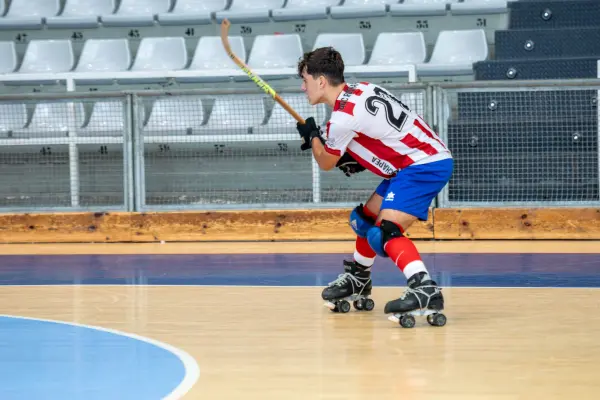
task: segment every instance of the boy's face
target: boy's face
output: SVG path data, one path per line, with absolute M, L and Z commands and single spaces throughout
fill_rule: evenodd
M 313 105 L 318 104 L 322 102 L 322 98 L 324 94 L 325 84 L 325 78 L 322 76 L 320 76 L 316 79 L 307 73 L 305 68 L 302 74 L 302 83 L 301 88 L 307 96 L 309 104 Z

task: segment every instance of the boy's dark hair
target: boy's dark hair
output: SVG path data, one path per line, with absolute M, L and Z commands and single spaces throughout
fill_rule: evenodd
M 344 63 L 340 53 L 331 47 L 323 47 L 304 54 L 302 59 L 298 62 L 298 76 L 301 77 L 304 70 L 315 79 L 321 75 L 325 76 L 329 83 L 334 86 L 340 85 L 345 81 L 344 76 Z

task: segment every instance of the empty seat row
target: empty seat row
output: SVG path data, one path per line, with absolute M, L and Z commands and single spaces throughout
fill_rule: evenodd
M 84 122 L 84 109 L 81 103 L 42 103 L 36 104 L 30 123 L 28 121 L 27 108 L 25 104 L 0 104 L 0 138 L 10 137 L 17 138 L 50 137 L 64 136 L 71 130 L 70 126 L 82 127 Z M 119 126 L 120 132 L 113 132 L 121 137 L 123 128 L 122 104 L 118 102 L 100 102 L 96 104 L 100 112 L 92 113 L 87 125 L 91 128 L 96 127 Z
M 270 113 L 263 96 L 246 96 L 230 95 L 209 99 L 197 97 L 163 98 L 155 100 L 142 130 L 145 135 L 179 135 L 194 134 L 247 135 L 251 129 L 253 134 L 297 135 L 295 119 L 276 102 Z M 124 104 L 120 101 L 99 101 L 94 104 L 87 124 L 83 104 L 79 102 L 73 103 L 60 102 L 48 103 L 40 103 L 36 105 L 29 123 L 25 104 L 0 104 L 0 137 L 25 138 L 54 136 L 64 136 L 70 131 L 69 126 L 76 126 L 77 136 L 123 136 L 125 127 Z M 305 118 L 312 117 L 321 125 L 325 122 L 327 111 L 324 105 L 310 106 L 304 94 L 288 94 L 281 97 Z M 405 103 L 419 111 L 423 100 L 413 93 L 400 96 Z M 140 115 L 136 116 L 141 121 L 146 120 L 144 107 L 140 107 Z M 209 107 L 210 113 L 205 112 Z
M 253 134 L 269 133 L 274 134 L 293 134 L 296 130 L 296 120 L 278 104 L 275 105 L 271 114 L 266 122 L 267 114 L 266 104 L 260 96 L 248 96 L 241 98 L 235 95 L 217 97 L 205 122 L 202 99 L 182 100 L 158 99 L 154 103 L 147 121 L 143 129 L 144 135 L 172 135 L 213 133 L 229 135 L 245 135 L 249 133 L 251 128 Z M 301 115 L 305 118 L 312 117 L 321 125 L 324 121 L 326 113 L 324 105 L 311 106 L 304 95 L 283 95 L 283 99 Z
M 212 71 L 219 74 L 225 69 L 228 76 L 246 76 L 235 65 L 223 49 L 220 37 L 200 37 L 190 64 L 184 39 L 180 37 L 159 37 L 142 39 L 133 63 L 127 39 L 90 39 L 85 42 L 81 55 L 75 67 L 75 58 L 70 40 L 31 40 L 17 74 L 79 72 L 168 71 L 184 70 L 201 71 Z M 420 73 L 472 74 L 472 63 L 488 58 L 488 48 L 484 30 L 461 30 L 457 31 L 444 31 L 440 33 L 429 62 L 425 63 L 427 56 L 425 42 L 422 32 L 379 33 L 369 60 L 365 64 L 366 54 L 362 34 L 322 34 L 317 37 L 313 47 L 333 46 L 341 53 L 349 74 L 363 75 L 376 74 L 390 75 L 400 66 L 407 64 L 416 64 Z M 234 52 L 247 62 L 251 68 L 270 70 L 273 76 L 286 76 L 295 75 L 295 68 L 303 53 L 301 38 L 297 34 L 284 35 L 258 35 L 247 58 L 243 37 L 231 37 L 230 42 Z M 0 42 L 0 73 L 9 74 L 17 69 L 17 61 L 13 42 Z
M 61 12 L 60 0 L 12 0 L 7 13 L 0 21 L 0 28 L 10 28 L 41 27 L 44 22 L 50 27 L 94 27 L 101 23 L 106 26 L 137 26 L 152 25 L 155 20 L 164 25 L 184 23 L 210 23 L 214 17 L 217 21 L 227 18 L 234 22 L 266 22 L 272 19 L 276 21 L 334 18 L 374 17 L 383 16 L 388 12 L 393 16 L 420 15 L 444 15 L 448 9 L 455 14 L 507 12 L 507 0 L 316 0 L 232 0 L 228 8 L 228 0 L 175 0 L 173 8 L 170 0 L 122 0 L 118 3 L 114 0 L 67 0 Z
M 267 122 L 263 124 L 268 110 L 262 96 L 241 97 L 232 95 L 215 98 L 209 117 L 205 115 L 203 100 L 196 97 L 189 97 L 177 99 L 159 99 L 154 102 L 148 119 L 143 129 L 146 134 L 153 135 L 175 134 L 184 135 L 192 130 L 199 130 L 193 133 L 214 132 L 230 135 L 235 134 L 247 134 L 250 127 L 263 128 L 270 132 L 288 134 L 296 131 L 296 121 L 280 106 L 276 104 Z M 0 104 L 0 137 L 25 138 L 55 136 L 64 136 L 71 130 L 69 126 L 76 126 L 77 136 L 123 136 L 125 127 L 124 104 L 119 101 L 102 101 L 94 103 L 89 119 L 86 124 L 83 104 L 79 102 L 72 103 L 60 102 L 36 104 L 29 124 L 25 104 Z M 311 106 L 303 95 L 288 95 L 283 98 L 306 118 L 312 116 L 321 121 L 325 118 L 324 106 Z M 145 117 L 144 107 L 140 107 L 141 113 L 138 117 L 143 121 Z

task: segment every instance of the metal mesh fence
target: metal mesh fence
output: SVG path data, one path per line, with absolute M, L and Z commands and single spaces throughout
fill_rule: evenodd
M 124 179 L 124 158 L 123 145 L 119 144 L 100 144 L 78 145 L 79 151 L 80 196 L 79 204 L 84 207 L 101 206 L 123 206 L 125 202 Z
M 125 97 L 96 99 L 63 99 L 50 97 L 39 99 L 25 97 L 21 100 L 0 100 L 0 208 L 20 210 L 26 209 L 85 208 L 96 206 L 109 206 L 119 209 L 125 208 L 125 164 L 124 153 L 125 133 L 130 131 L 125 122 L 127 110 Z
M 0 167 L 2 172 L 0 176 L 0 207 L 15 208 L 22 207 L 69 206 L 71 202 L 70 198 L 68 145 L 58 145 L 46 146 L 41 144 L 36 146 L 0 146 Z
M 445 193 L 443 205 L 482 204 L 582 204 L 599 200 L 598 151 L 598 91 L 581 88 L 538 87 L 518 89 L 445 89 L 441 123 L 455 160 L 455 171 Z
M 296 129 L 296 121 L 278 104 L 268 96 L 249 94 L 223 95 L 183 95 L 169 96 L 140 96 L 136 102 L 140 136 L 143 147 L 143 180 L 145 205 L 150 207 L 163 206 L 171 208 L 201 206 L 244 208 L 312 203 L 331 204 L 349 204 L 364 200 L 372 193 L 380 179 L 368 172 L 349 178 L 337 169 L 327 172 L 319 171 L 312 159 L 312 152 L 300 150 L 300 138 Z M 304 118 L 313 117 L 323 128 L 331 112 L 325 105 L 311 106 L 303 93 L 286 93 L 281 96 Z M 424 112 L 424 93 L 398 93 L 405 102 L 419 111 Z
M 140 130 L 143 146 L 143 181 L 145 188 L 145 204 L 151 206 L 221 206 L 234 205 L 301 203 L 311 201 L 312 181 L 311 158 L 309 152 L 300 152 L 300 140 L 295 128 L 296 122 L 274 106 L 264 95 L 237 95 L 215 96 L 206 95 L 198 96 L 187 95 L 163 97 L 139 97 L 137 103 L 137 119 L 144 122 Z M 298 108 L 301 114 L 306 116 L 313 115 L 317 120 L 324 117 L 317 114 L 317 108 L 308 107 Z M 298 107 L 300 98 L 285 98 L 294 107 Z
M 381 179 L 366 171 L 349 179 L 338 170 L 320 171 L 309 150 L 302 153 L 295 120 L 269 97 L 250 89 L 229 95 L 224 91 L 195 90 L 187 92 L 123 94 L 24 95 L 0 97 L 0 210 L 91 209 L 130 209 L 133 183 L 138 193 L 138 209 L 193 208 L 236 208 L 240 209 L 348 205 L 366 200 Z M 474 83 L 441 84 L 435 110 L 428 107 L 426 86 L 395 86 L 391 91 L 428 120 L 435 114 L 437 121 L 432 121 L 448 144 L 455 158 L 455 171 L 449 185 L 444 189 L 439 206 L 514 205 L 576 205 L 597 204 L 600 200 L 598 142 L 598 87 L 586 82 L 549 86 L 546 81 L 519 86 L 509 83 L 486 83 L 489 87 Z M 301 92 L 283 92 L 284 99 L 305 118 L 312 116 L 324 127 L 331 111 L 322 105 L 310 106 Z

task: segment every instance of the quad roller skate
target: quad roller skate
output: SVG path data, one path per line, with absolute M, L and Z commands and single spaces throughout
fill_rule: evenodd
M 371 295 L 372 287 L 370 268 L 362 265 L 354 261 L 349 261 L 345 260 L 344 265 L 345 272 L 339 275 L 337 279 L 330 283 L 328 287 L 323 290 L 322 298 L 327 301 L 324 305 L 334 312 L 346 313 L 350 311 L 350 302 L 352 302 L 355 309 L 369 311 L 373 310 L 375 304 L 373 300 L 367 297 Z
M 421 272 L 411 277 L 408 281 L 408 287 L 405 292 L 400 298 L 387 303 L 384 310 L 385 314 L 394 314 L 387 319 L 400 324 L 404 328 L 413 328 L 415 325 L 415 316 L 427 316 L 427 321 L 430 325 L 440 327 L 446 324 L 446 316 L 442 313 L 444 306 L 444 300 L 440 289 L 435 282 L 431 280 L 426 272 Z

